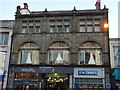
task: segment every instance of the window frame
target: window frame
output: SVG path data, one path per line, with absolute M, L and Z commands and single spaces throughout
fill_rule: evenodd
M 50 33 L 56 32 L 55 31 L 55 25 L 51 25 L 50 28 Z
M 29 26 L 29 33 L 34 33 L 34 27 L 33 26 Z
M 103 61 L 102 61 L 102 49 L 101 48 L 100 45 L 98 45 L 97 43 L 94 42 L 86 42 L 81 45 L 78 50 L 79 50 L 79 61 L 78 64 L 80 64 L 80 65 L 102 65 L 103 64 Z M 95 61 L 95 64 L 86 64 L 86 63 L 83 63 L 83 64 L 80 63 L 81 62 L 81 59 L 80 58 L 81 58 L 81 55 L 80 55 L 81 54 L 81 51 L 84 51 L 85 52 L 85 51 L 94 52 L 94 53 L 91 54 L 95 54 L 95 51 L 98 50 L 100 53 L 99 53 L 100 56 L 99 59 L 94 58 L 94 55 L 93 57 Z M 82 45 L 83 45 L 87 43 L 88 44 L 88 43 L 93 43 L 91 44 L 92 45 L 92 44 L 96 44 L 96 46 L 95 47 L 91 47 L 91 46 L 90 47 L 85 46 L 83 47 Z M 96 62 L 97 60 L 98 62 Z M 90 57 L 89 58 L 90 59 Z M 82 47 L 81 47 L 82 46 Z M 99 47 L 98 46 L 99 46 Z M 99 61 L 98 60 L 99 60 Z M 89 62 L 89 61 L 88 62 Z
M 40 54 L 38 53 L 40 53 L 38 45 L 34 44 L 36 43 L 24 43 L 19 49 L 19 53 L 18 54 L 19 56 L 17 64 L 35 64 L 33 65 L 39 64 L 39 62 Z M 32 54 L 31 59 L 31 63 L 22 63 L 20 62 L 23 62 L 22 57 L 22 52 L 25 51 L 23 52 L 28 51 Z M 32 52 L 34 52 L 37 51 L 37 60 L 33 61 L 34 59 L 33 58 L 34 56 L 33 55 L 34 53 Z M 25 44 L 28 45 L 26 44 L 30 44 L 31 45 L 32 44 L 36 46 L 34 47 L 30 47 L 32 48 L 28 47 L 29 48 L 25 47 Z M 24 61 L 26 62 L 28 60 Z M 28 54 L 27 53 L 27 55 L 28 55 Z M 27 57 L 28 59 L 28 56 Z M 37 63 L 34 63 L 35 62 Z
M 57 25 L 57 32 L 60 33 L 62 32 L 62 27 L 63 29 L 62 25 Z
M 58 65 L 59 64 L 65 65 L 66 64 L 68 65 L 69 64 L 69 60 L 70 60 L 70 51 L 69 51 L 69 47 L 68 46 L 67 47 L 65 46 L 65 47 L 50 47 L 48 48 L 48 64 L 53 64 L 53 65 L 56 65 L 57 64 Z M 63 62 L 62 63 L 55 63 L 56 62 L 56 60 L 50 60 L 50 55 L 51 53 L 50 53 L 51 51 L 60 51 L 57 53 L 57 57 L 58 57 L 58 55 L 60 52 L 62 52 L 62 54 L 65 54 L 63 53 L 65 51 L 69 52 L 67 54 L 68 54 L 68 57 L 67 58 L 69 58 L 66 60 L 63 59 Z M 65 43 L 62 43 L 62 44 L 67 45 Z M 54 44 L 56 44 L 56 43 L 53 43 L 51 46 Z M 63 58 L 65 58 L 64 55 L 63 55 Z M 52 61 L 51 63 L 50 61 Z M 58 42 L 59 43 L 59 42 Z M 61 56 L 62 57 L 62 56 Z M 56 59 L 57 59 L 57 58 Z
M 69 25 L 64 25 L 64 32 L 70 32 L 70 28 Z
M 0 42 L 0 46 L 7 46 L 8 45 L 9 37 L 9 32 L 4 32 L 0 33 L 1 38 L 0 36 L 1 39 Z M 6 41 L 6 39 L 7 39 L 7 40 Z
M 41 31 L 40 26 L 35 26 L 35 33 L 40 33 Z M 37 32 L 37 29 L 39 29 L 39 32 Z

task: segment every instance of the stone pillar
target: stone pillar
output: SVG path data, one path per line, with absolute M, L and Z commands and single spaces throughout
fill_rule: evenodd
M 71 53 L 70 54 L 70 63 L 73 64 L 78 64 L 78 53 L 77 52 L 73 52 Z
M 8 76 L 8 84 L 7 84 L 7 88 L 11 88 L 12 89 L 14 88 L 14 72 L 12 72 L 12 70 L 9 71 L 9 76 Z M 11 69 L 11 68 L 10 68 Z

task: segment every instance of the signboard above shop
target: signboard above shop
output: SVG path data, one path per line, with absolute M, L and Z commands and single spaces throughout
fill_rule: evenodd
M 103 71 L 104 73 L 104 69 L 103 68 L 99 68 L 95 67 L 96 68 L 74 68 L 74 77 L 77 78 L 104 78 Z
M 78 70 L 78 75 L 87 75 L 85 76 L 89 75 L 96 76 L 98 75 L 98 71 L 94 70 Z
M 16 67 L 15 69 L 14 67 L 14 72 L 17 73 L 74 73 L 74 68 L 70 67 Z

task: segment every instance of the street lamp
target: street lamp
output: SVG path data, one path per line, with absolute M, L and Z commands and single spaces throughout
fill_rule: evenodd
M 104 28 L 108 28 L 109 25 L 106 23 L 104 24 Z

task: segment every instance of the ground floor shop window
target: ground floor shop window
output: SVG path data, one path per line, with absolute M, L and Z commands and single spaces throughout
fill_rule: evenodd
M 38 81 L 38 73 L 16 73 L 15 76 L 15 80 L 18 81 L 25 81 L 23 80 L 28 81 Z
M 104 83 L 101 81 L 104 79 L 98 78 L 75 78 L 75 83 L 83 83 L 84 85 L 84 83 L 88 84 L 92 83 L 90 84 L 93 84 L 100 83 L 98 84 L 102 83 L 100 84 Z
M 75 78 L 75 81 L 74 88 L 82 89 L 85 90 L 85 89 L 87 90 L 91 89 L 89 90 L 103 90 L 103 79 L 101 78 Z
M 57 89 L 64 88 L 69 88 L 69 82 L 68 75 L 66 74 L 61 74 L 56 73 L 52 74 L 48 74 L 47 77 L 47 88 L 59 88 Z

